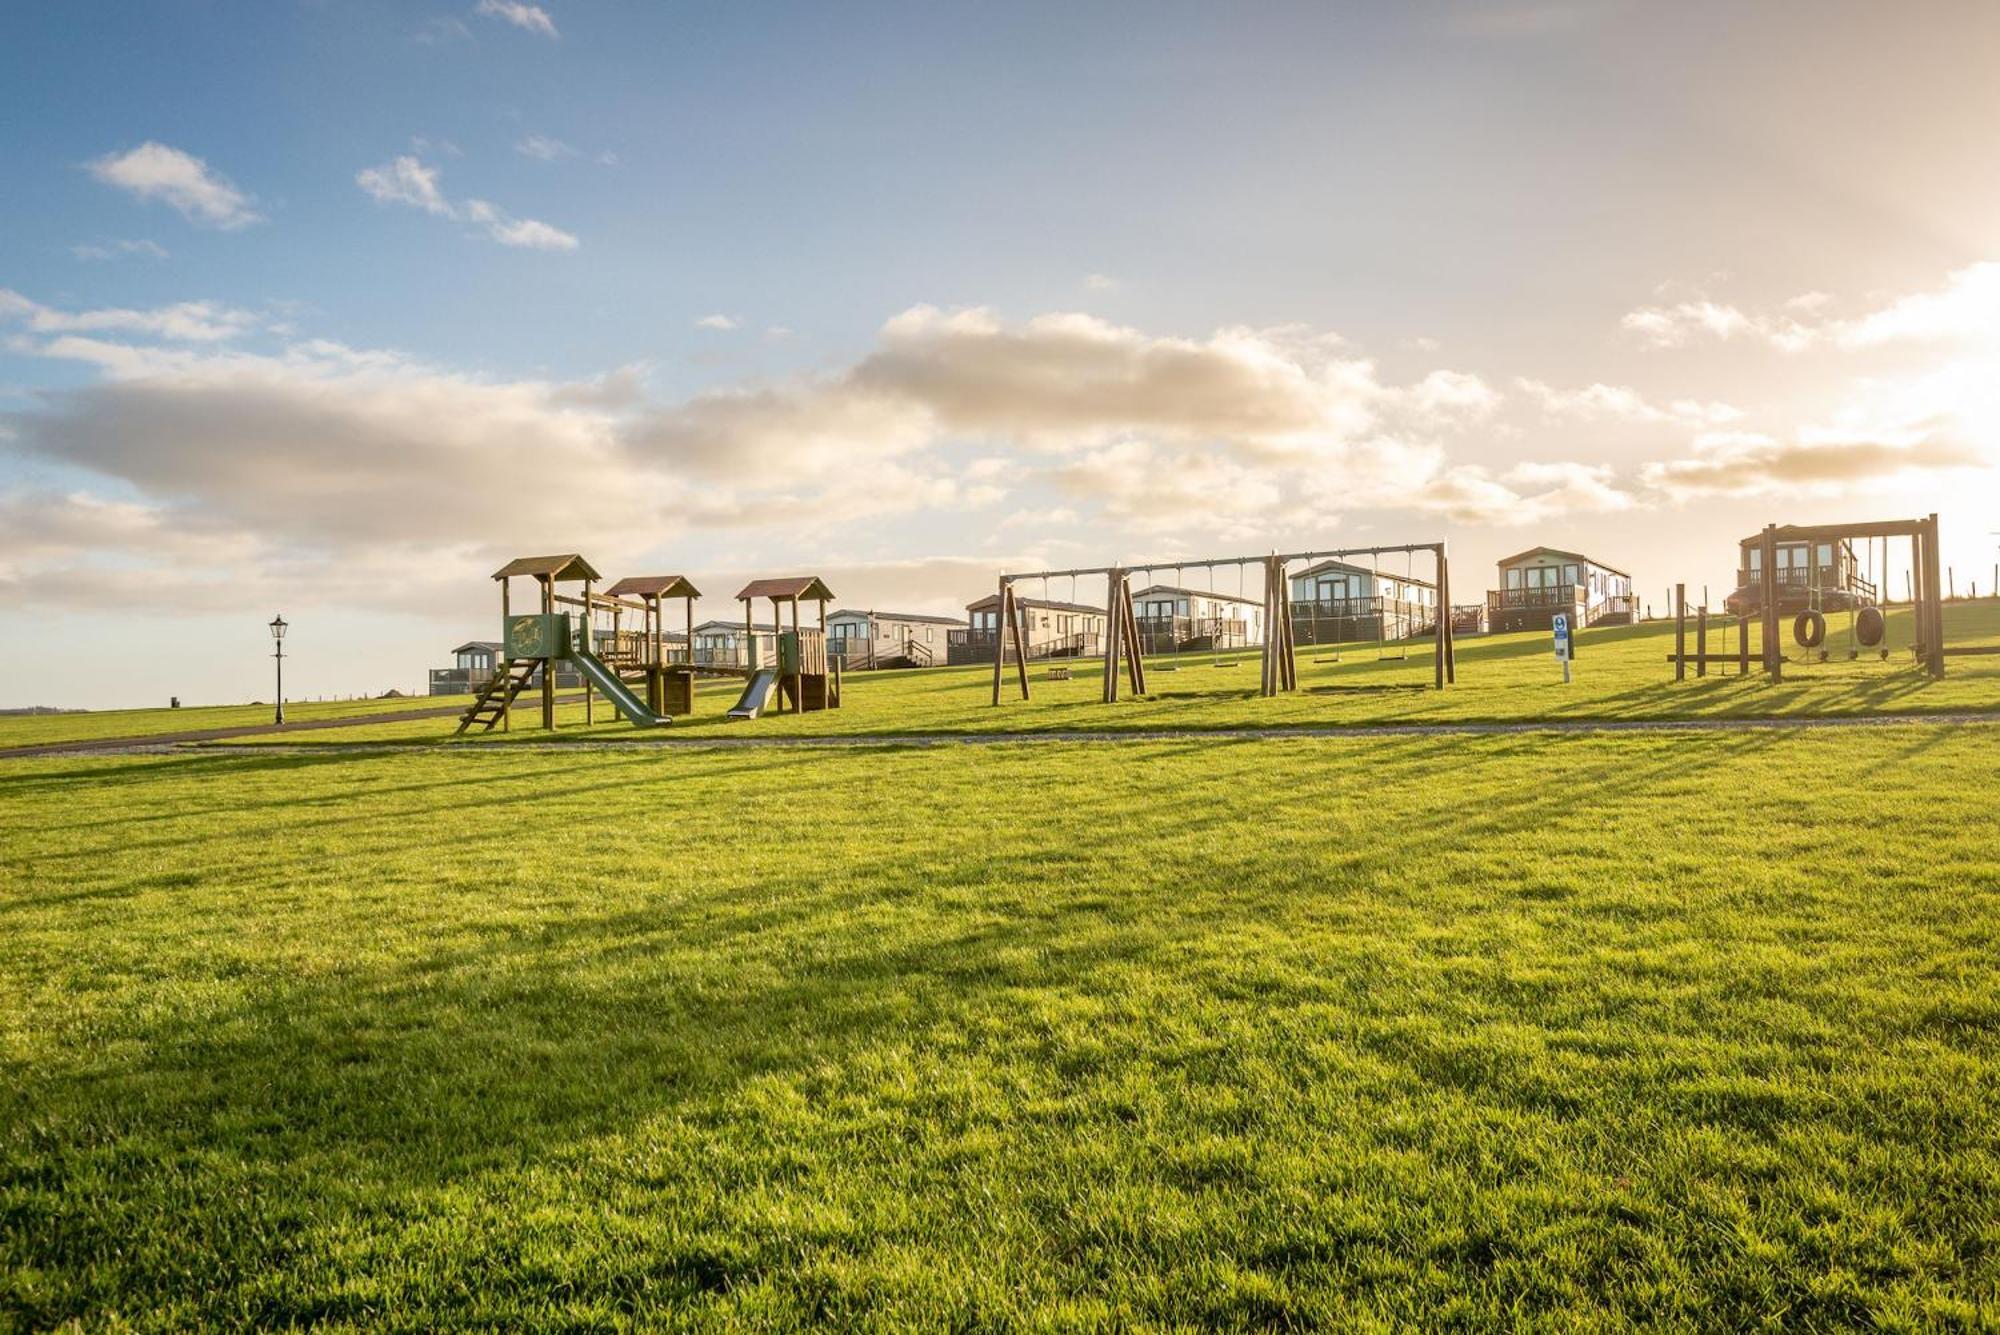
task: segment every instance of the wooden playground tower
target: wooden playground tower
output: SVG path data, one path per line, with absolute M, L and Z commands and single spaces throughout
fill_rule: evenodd
M 658 714 L 682 716 L 692 713 L 695 690 L 695 673 L 692 661 L 694 605 L 701 593 L 684 575 L 632 576 L 618 581 L 606 593 L 607 599 L 637 599 L 642 618 L 637 659 L 633 666 L 645 674 L 648 707 Z M 672 662 L 666 652 L 665 601 L 681 599 L 684 613 L 683 662 Z M 612 633 L 614 640 L 620 640 L 619 612 L 634 605 L 627 601 L 612 607 Z M 619 655 L 625 655 L 621 641 Z
M 461 718 L 457 732 L 510 730 L 514 701 L 539 672 L 541 726 L 555 729 L 557 665 L 566 660 L 578 665 L 584 676 L 585 723 L 594 722 L 595 695 L 601 690 L 619 712 L 635 723 L 659 723 L 692 711 L 693 675 L 691 664 L 668 659 L 663 602 L 676 597 L 685 600 L 689 625 L 698 590 L 683 576 L 643 576 L 625 580 L 602 594 L 592 588 L 602 576 L 578 553 L 517 558 L 492 574 L 501 591 L 503 646 L 500 667 Z M 511 582 L 516 576 L 533 580 L 538 594 L 532 612 L 514 607 Z M 648 696 L 643 703 L 624 686 L 623 672 L 643 672 Z M 640 629 L 627 632 L 620 622 L 625 612 L 638 613 Z M 594 614 L 609 614 L 609 632 L 593 634 Z M 559 585 L 581 583 L 581 596 L 559 592 Z
M 769 600 L 777 639 L 774 677 L 781 712 L 814 712 L 840 706 L 840 675 L 837 663 L 830 666 L 826 646 L 826 611 L 834 595 L 818 576 L 798 576 L 752 580 L 735 595 L 743 605 L 746 645 L 755 646 L 754 604 L 759 600 Z M 799 607 L 803 600 L 817 603 L 817 627 L 802 627 Z M 756 691 L 756 677 L 761 666 L 754 648 L 746 655 L 753 686 L 745 694 L 745 706 Z M 785 630 L 784 611 L 790 609 L 790 631 Z
M 1297 689 L 1296 654 L 1288 571 L 1290 563 L 1371 555 L 1430 552 L 1434 558 L 1439 609 L 1450 607 L 1449 565 L 1443 541 L 1344 549 L 1005 574 L 999 577 L 991 703 L 1001 704 L 1006 664 L 1011 653 L 1017 666 L 1020 697 L 1030 699 L 1026 616 L 1013 589 L 1021 581 L 1103 576 L 1107 583 L 1107 623 L 1102 698 L 1106 704 L 1118 700 L 1122 678 L 1136 696 L 1146 694 L 1146 674 L 1130 582 L 1133 574 L 1206 569 L 1212 581 L 1216 566 L 1259 567 L 1263 570 L 1263 637 L 1260 694 L 1266 698 Z M 1441 611 L 1437 621 L 1433 669 L 1437 690 L 1455 681 L 1455 639 L 1450 617 Z

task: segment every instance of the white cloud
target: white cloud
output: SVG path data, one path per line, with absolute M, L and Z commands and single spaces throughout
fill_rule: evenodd
M 447 15 L 430 18 L 413 36 L 413 40 L 421 45 L 434 46 L 471 39 L 471 29 L 461 20 Z
M 1880 440 L 1779 440 L 1756 432 L 1709 433 L 1697 439 L 1689 457 L 1645 464 L 1640 480 L 1677 501 L 1720 497 L 1833 495 L 1862 484 L 1939 470 L 1981 466 L 1984 461 L 1977 452 L 1961 444 L 1938 439 L 1923 439 L 1902 443 Z
M 581 244 L 575 235 L 536 219 L 516 219 L 489 201 L 469 198 L 461 205 L 446 197 L 440 185 L 441 171 L 410 155 L 400 155 L 389 163 L 357 172 L 356 184 L 379 203 L 414 207 L 430 214 L 476 225 L 496 242 L 515 247 L 573 252 Z
M 646 550 L 666 530 L 739 529 L 763 543 L 839 556 L 882 530 L 866 519 L 913 513 L 987 534 L 1022 532 L 1002 514 L 1035 514 L 1186 542 L 1328 526 L 1350 511 L 1392 510 L 1514 524 L 1632 503 L 1607 467 L 1567 462 L 1487 466 L 1454 461 L 1432 436 L 1491 410 L 1499 396 L 1475 376 L 1447 370 L 1391 386 L 1335 339 L 1308 331 L 1225 329 L 1203 338 L 1164 337 L 1070 313 L 1008 323 L 990 311 L 915 307 L 885 322 L 874 348 L 844 368 L 772 381 L 731 384 L 665 403 L 647 396 L 642 366 L 568 382 L 481 379 L 383 352 L 302 339 L 267 352 L 233 351 L 196 331 L 236 319 L 214 305 L 143 320 L 54 311 L 9 292 L 6 309 L 25 351 L 90 367 L 96 378 L 0 417 L 6 452 L 104 478 L 103 493 L 140 506 L 153 529 L 251 546 L 260 561 L 372 570 L 396 560 L 463 582 L 520 548 L 577 545 L 599 553 Z M 144 560 L 143 544 L 112 536 L 94 560 Z M 131 335 L 176 328 L 180 342 L 136 343 Z M 73 562 L 47 588 L 85 588 Z M 400 193 L 424 193 L 391 172 Z M 282 540 L 268 522 L 285 515 Z
M 102 243 L 83 243 L 71 247 L 71 252 L 77 259 L 87 261 L 101 261 L 136 255 L 156 259 L 169 259 L 169 252 L 157 243 L 148 239 L 121 239 Z
M 1548 417 L 1592 421 L 1611 419 L 1646 424 L 1666 424 L 1690 427 L 1713 427 L 1736 421 L 1744 416 L 1740 409 L 1719 401 L 1703 402 L 1692 399 L 1677 399 L 1664 406 L 1653 404 L 1633 388 L 1596 383 L 1578 390 L 1561 390 L 1539 380 L 1520 378 L 1515 383 Z
M 439 187 L 440 169 L 425 166 L 418 157 L 401 154 L 388 164 L 361 170 L 355 177 L 356 184 L 379 203 L 408 205 L 439 216 L 456 217 L 456 209 L 446 200 Z
M 515 148 L 518 153 L 537 160 L 547 162 L 577 155 L 577 150 L 567 143 L 554 137 L 541 134 L 530 134 L 515 143 Z
M 713 313 L 697 319 L 694 323 L 696 328 L 718 331 L 734 331 L 740 327 L 740 322 L 734 317 L 720 313 Z
M 490 217 L 486 220 L 490 236 L 502 244 L 515 247 L 559 251 L 575 251 L 581 244 L 575 235 L 538 220 Z
M 1952 273 L 1941 290 L 1910 295 L 1836 329 L 1839 342 L 1850 348 L 1869 348 L 1897 342 L 1960 341 L 2000 346 L 2000 262 L 1984 261 Z
M 1643 307 L 1627 313 L 1621 320 L 1622 327 L 1655 347 L 1676 349 L 1704 336 L 1725 341 L 1741 337 L 1761 341 L 1786 353 L 1796 353 L 1811 347 L 1822 332 L 1789 316 L 1751 315 L 1734 306 L 1701 299 L 1664 306 Z
M 1414 411 L 1428 421 L 1478 420 L 1490 416 L 1502 404 L 1502 396 L 1475 374 L 1441 369 L 1430 373 L 1406 392 Z
M 10 289 L 0 289 L 0 320 L 17 320 L 34 333 L 57 334 L 115 332 L 146 335 L 183 342 L 217 342 L 234 338 L 257 327 L 260 319 L 250 312 L 205 301 L 186 302 L 150 309 L 111 308 L 66 312 L 36 303 Z
M 1117 280 L 1108 275 L 1101 273 L 1089 273 L 1083 280 L 1083 286 L 1088 290 L 1098 292 L 1107 292 L 1115 290 L 1119 287 Z
M 237 230 L 263 220 L 249 196 L 197 157 L 158 142 L 150 141 L 125 152 L 108 154 L 86 165 L 95 180 L 127 191 L 142 201 L 162 200 L 192 222 L 225 230 Z
M 559 34 L 549 14 L 541 7 L 516 0 L 479 0 L 474 12 L 481 16 L 498 19 L 529 32 L 555 39 Z

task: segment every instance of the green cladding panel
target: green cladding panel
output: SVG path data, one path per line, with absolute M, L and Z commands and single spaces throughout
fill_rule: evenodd
M 799 637 L 796 632 L 784 631 L 778 636 L 778 671 L 784 675 L 791 675 L 801 671 L 801 659 Z
M 551 614 L 523 614 L 510 616 L 506 621 L 503 635 L 506 656 L 513 659 L 530 658 L 561 658 L 567 656 L 571 640 L 570 616 L 565 613 Z

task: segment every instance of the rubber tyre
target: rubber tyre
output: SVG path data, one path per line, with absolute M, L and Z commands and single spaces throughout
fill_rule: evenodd
M 1874 647 L 1881 644 L 1885 635 L 1885 620 L 1882 610 L 1875 606 L 1868 606 L 1857 610 L 1855 622 L 1855 635 L 1859 644 L 1865 647 Z
M 1802 647 L 1809 649 L 1818 648 L 1823 642 L 1825 634 L 1825 618 L 1820 612 L 1813 610 L 1799 612 L 1794 622 L 1794 636 L 1797 643 Z

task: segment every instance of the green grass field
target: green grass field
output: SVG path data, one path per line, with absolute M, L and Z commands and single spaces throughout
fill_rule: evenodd
M 389 1326 L 393 1328 L 1370 1326 L 1991 1329 L 2000 1306 L 2000 850 L 1991 829 L 2000 758 L 1990 727 L 1931 724 L 1821 732 L 1172 740 L 922 749 L 241 751 L 0 763 L 0 1327 Z
M 175 732 L 264 725 L 272 721 L 273 707 L 269 703 L 160 709 L 97 710 L 48 715 L 0 716 L 0 748 L 128 737 L 143 737 Z M 289 701 L 286 706 L 288 721 L 304 722 L 416 710 L 469 702 L 469 698 L 403 697 L 399 698 L 334 701 Z

